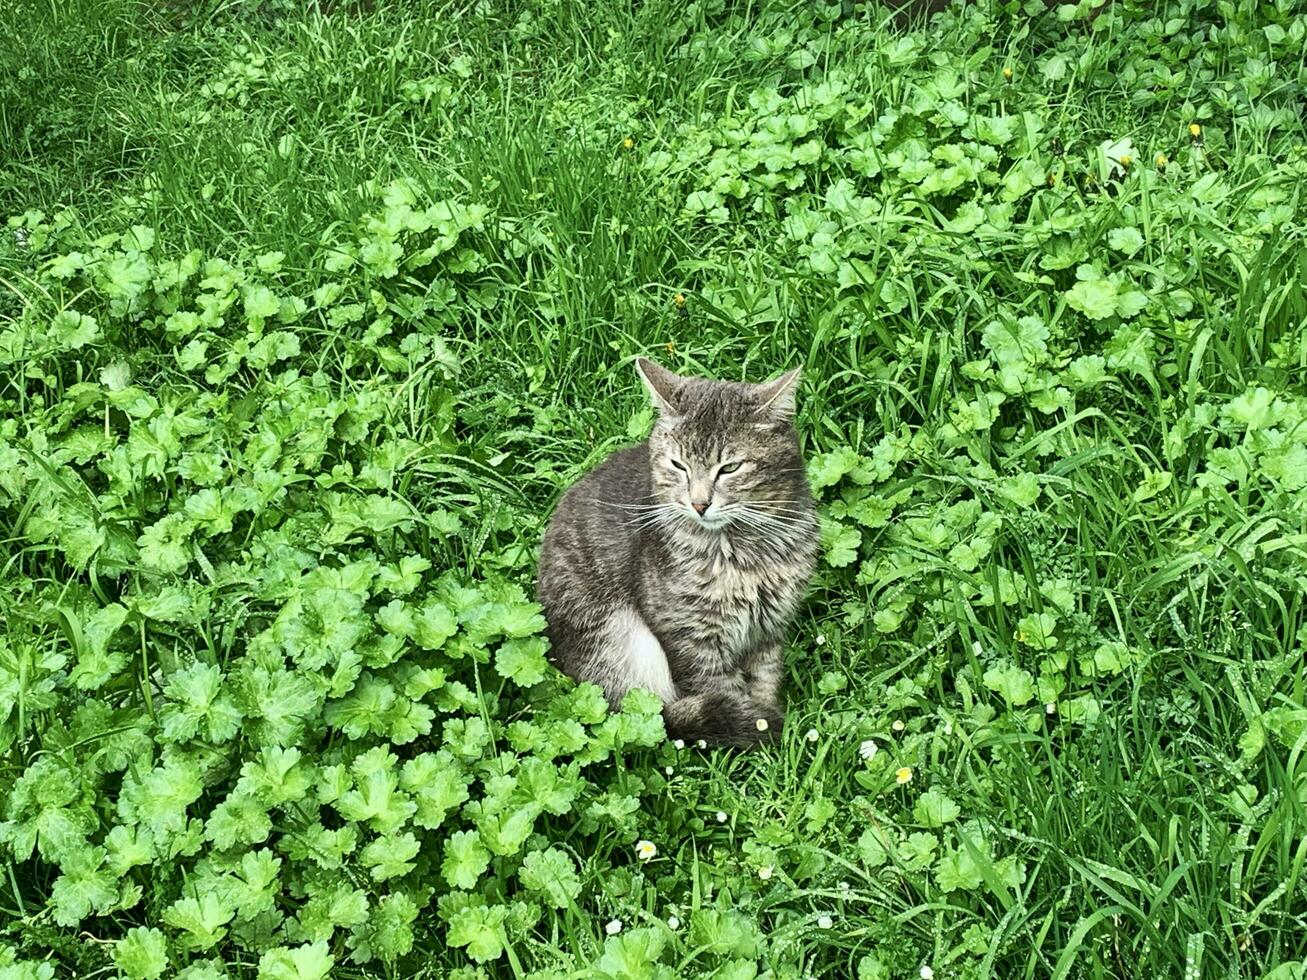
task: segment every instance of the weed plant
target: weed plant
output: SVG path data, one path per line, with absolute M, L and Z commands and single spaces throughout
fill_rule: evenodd
M 0 979 L 88 977 L 295 980 L 341 977 L 721 978 L 1300 978 L 1307 967 L 1307 387 L 1306 22 L 1294 0 L 1119 0 L 1108 5 L 978 0 L 901 32 L 878 5 L 588 0 L 340 4 L 0 1 L 0 238 Z M 630 362 L 644 353 L 678 370 L 754 380 L 802 365 L 801 429 L 822 511 L 824 560 L 788 652 L 788 720 L 779 745 L 745 754 L 666 743 L 655 698 L 634 692 L 620 714 L 549 668 L 531 581 L 543 519 L 570 481 L 652 424 Z

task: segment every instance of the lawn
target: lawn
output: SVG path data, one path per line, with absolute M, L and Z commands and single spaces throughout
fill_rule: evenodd
M 0 2 L 0 321 L 0 980 L 418 978 L 884 980 L 903 978 L 1302 978 L 1307 971 L 1307 25 L 1295 0 L 1115 0 L 1105 8 L 1000 0 L 955 4 L 926 25 L 897 30 L 879 5 L 655 0 L 303 3 L 286 0 Z M 653 416 L 632 364 L 641 354 L 682 372 L 756 381 L 802 366 L 799 426 L 823 520 L 823 559 L 787 649 L 787 723 L 778 745 L 747 753 L 668 744 L 654 698 L 635 691 L 618 714 L 550 668 L 532 582 L 549 509 L 576 477 L 648 431 Z

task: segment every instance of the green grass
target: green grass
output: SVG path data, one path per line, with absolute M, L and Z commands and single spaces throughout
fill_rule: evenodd
M 0 976 L 316 977 L 920 977 L 1300 977 L 1307 961 L 1307 669 L 1307 333 L 1303 22 L 1289 2 L 1116 2 L 1103 13 L 984 0 L 897 33 L 877 6 L 529 0 L 520 4 L 376 3 L 315 14 L 285 1 L 152 5 L 127 0 L 50 0 L 0 11 L 0 205 L 0 390 Z M 664 745 L 648 699 L 611 718 L 544 666 L 531 584 L 543 521 L 568 484 L 651 423 L 629 362 L 642 353 L 682 370 L 753 380 L 802 364 L 801 430 L 826 522 L 825 558 L 790 644 L 785 738 L 755 754 Z

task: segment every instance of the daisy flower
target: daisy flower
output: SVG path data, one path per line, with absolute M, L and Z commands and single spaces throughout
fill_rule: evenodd
M 900 786 L 907 783 L 913 778 L 913 770 L 909 767 L 901 767 L 896 771 L 895 776 L 896 781 Z
M 643 862 L 647 862 L 657 855 L 657 848 L 655 844 L 648 840 L 639 840 L 635 846 L 636 857 Z
M 623 925 L 620 919 L 614 919 L 606 924 L 605 929 L 606 935 L 613 936 L 621 932 Z
M 860 744 L 859 749 L 859 754 L 862 759 L 869 761 L 874 758 L 878 751 L 878 746 L 875 741 L 871 739 L 867 739 Z

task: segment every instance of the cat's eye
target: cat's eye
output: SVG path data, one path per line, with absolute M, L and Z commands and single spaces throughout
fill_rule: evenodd
M 742 465 L 742 461 L 737 461 L 731 463 L 725 464 L 719 467 L 718 472 L 719 475 L 730 474 L 739 470 Z
M 685 466 L 679 461 L 675 459 L 669 459 L 670 464 L 675 468 L 683 472 L 688 472 Z

